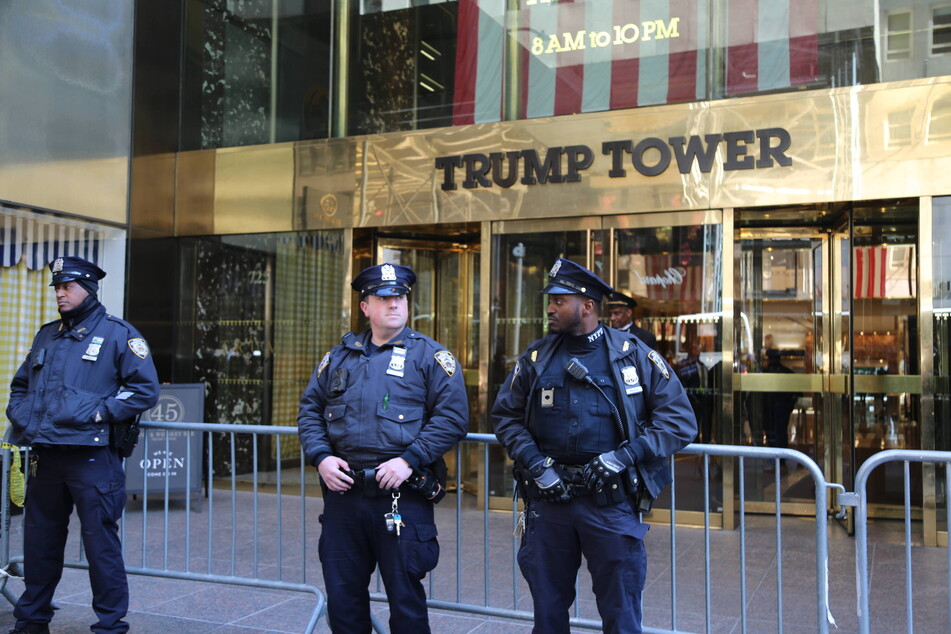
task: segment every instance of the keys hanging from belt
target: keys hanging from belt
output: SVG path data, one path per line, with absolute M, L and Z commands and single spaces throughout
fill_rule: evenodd
M 391 533 L 395 532 L 398 539 L 400 536 L 401 528 L 405 527 L 398 509 L 398 501 L 400 494 L 398 490 L 394 490 L 392 494 L 392 500 L 391 512 L 386 513 L 384 517 L 386 524 L 387 532 Z

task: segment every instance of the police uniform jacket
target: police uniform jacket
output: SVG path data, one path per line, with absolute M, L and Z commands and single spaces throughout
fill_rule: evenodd
M 138 331 L 128 322 L 107 314 L 105 308 L 100 305 L 70 328 L 62 319 L 41 326 L 35 337 L 30 351 L 12 381 L 10 399 L 6 412 L 12 424 L 11 442 L 18 445 L 61 445 L 108 446 L 110 437 L 110 423 L 130 423 L 137 415 L 155 405 L 159 394 L 158 378 L 147 344 Z
M 666 459 L 694 440 L 697 434 L 696 419 L 681 383 L 662 357 L 634 336 L 609 327 L 604 327 L 609 360 L 616 391 L 618 407 L 636 459 L 636 467 L 652 498 L 656 498 L 671 480 Z M 563 335 L 552 334 L 531 344 L 519 358 L 500 391 L 493 407 L 492 416 L 496 434 L 512 459 L 524 466 L 532 465 L 545 457 L 536 441 L 547 431 L 536 427 L 535 413 L 540 403 L 540 378 L 563 342 Z
M 342 342 L 325 355 L 312 377 L 302 398 L 298 421 L 299 433 L 306 458 L 314 467 L 330 455 L 344 458 L 352 469 L 372 468 L 393 457 L 401 457 L 415 469 L 435 462 L 466 435 L 468 427 L 468 402 L 461 370 L 450 352 L 427 336 L 405 327 L 400 334 L 371 355 L 367 353 L 371 335 L 369 330 L 359 335 L 350 332 L 342 338 Z

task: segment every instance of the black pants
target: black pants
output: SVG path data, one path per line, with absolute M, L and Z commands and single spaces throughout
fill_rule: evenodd
M 123 619 L 128 611 L 129 595 L 121 545 L 118 535 L 118 522 L 126 501 L 125 476 L 119 456 L 107 447 L 35 448 L 36 473 L 30 477 L 26 494 L 24 528 L 24 557 L 25 589 L 14 610 L 18 626 L 47 623 L 53 618 L 52 599 L 62 574 L 69 519 L 75 504 L 80 522 L 83 545 L 89 565 L 89 575 L 93 597 L 92 606 L 99 619 L 91 628 L 96 633 L 127 632 L 130 626 Z
M 421 579 L 437 565 L 439 552 L 432 504 L 413 491 L 403 491 L 398 501 L 398 508 L 405 526 L 399 535 L 387 532 L 384 514 L 391 511 L 392 497 L 386 491 L 376 497 L 364 497 L 362 489 L 353 489 L 346 493 L 325 492 L 319 551 L 327 594 L 329 619 L 332 631 L 345 634 L 371 632 L 369 585 L 374 569 L 378 565 L 385 588 L 390 609 L 390 633 L 418 634 L 430 631 L 425 593 Z
M 608 634 L 629 634 L 641 632 L 641 597 L 646 577 L 646 554 L 643 542 L 648 527 L 640 522 L 629 500 L 603 507 L 596 506 L 593 496 L 577 497 L 567 503 L 532 501 L 527 512 L 525 531 L 518 554 L 518 563 L 532 593 L 535 623 L 533 631 L 538 634 L 569 634 L 569 609 L 575 599 L 575 583 L 582 555 L 586 558 L 604 632 Z

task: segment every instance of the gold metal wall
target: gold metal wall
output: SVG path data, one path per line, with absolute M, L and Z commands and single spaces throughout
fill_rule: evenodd
M 228 233 L 562 217 L 812 203 L 948 194 L 951 190 L 944 177 L 951 172 L 951 77 L 823 91 L 807 91 L 710 102 L 319 141 L 225 149 L 178 155 L 182 168 L 192 163 L 213 166 L 201 179 L 181 168 L 176 184 L 175 221 L 177 235 L 199 232 Z M 703 174 L 695 163 L 688 174 L 680 174 L 675 159 L 661 175 L 647 177 L 635 171 L 627 155 L 625 177 L 610 178 L 611 158 L 602 153 L 602 143 L 623 140 L 698 136 L 781 127 L 789 132 L 791 143 L 786 153 L 792 165 L 729 171 L 725 144 L 721 141 L 711 170 Z M 543 159 L 547 148 L 582 144 L 593 150 L 593 164 L 581 173 L 581 182 L 462 188 L 463 170 L 457 170 L 455 191 L 442 191 L 443 172 L 435 168 L 436 157 L 535 149 Z M 655 163 L 659 154 L 652 148 L 644 154 L 645 163 Z M 759 142 L 748 145 L 748 155 L 760 159 Z

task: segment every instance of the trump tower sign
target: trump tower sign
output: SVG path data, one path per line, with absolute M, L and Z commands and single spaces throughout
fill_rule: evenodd
M 170 429 L 140 429 L 138 444 L 132 454 L 126 461 L 126 490 L 128 494 L 161 493 L 166 490 L 166 474 L 168 478 L 168 492 L 173 493 L 201 492 L 202 432 Z M 153 408 L 143 413 L 141 420 L 165 423 L 201 422 L 203 418 L 204 384 L 161 384 L 159 400 Z

